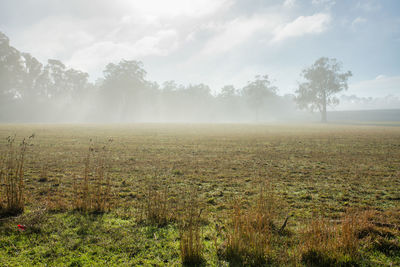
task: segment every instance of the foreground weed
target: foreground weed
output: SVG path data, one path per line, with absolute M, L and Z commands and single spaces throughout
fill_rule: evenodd
M 145 214 L 146 220 L 148 223 L 162 227 L 166 225 L 173 220 L 173 211 L 171 203 L 169 201 L 169 191 L 167 185 L 160 185 L 158 180 L 155 178 L 147 180 L 147 191 L 145 197 L 144 209 L 142 209 Z
M 203 249 L 202 233 L 201 226 L 202 218 L 201 218 L 203 209 L 202 209 L 198 199 L 195 191 L 191 190 L 189 199 L 183 205 L 182 214 L 180 220 L 179 226 L 180 230 L 180 244 L 181 258 L 183 265 L 190 266 L 198 266 L 204 264 Z
M 241 201 L 237 201 L 234 205 L 230 229 L 227 234 L 225 257 L 232 265 L 244 265 L 257 266 L 266 264 L 270 253 L 272 236 L 276 230 L 274 223 L 277 213 L 276 209 L 279 208 L 276 204 L 275 198 L 273 193 L 267 185 L 263 185 L 260 189 L 260 193 L 256 205 L 251 207 L 247 210 L 243 210 Z M 287 219 L 285 223 L 286 226 Z
M 1 158 L 2 160 L 0 167 L 0 182 L 4 185 L 2 190 L 0 190 L 0 213 L 7 215 L 13 215 L 21 213 L 24 211 L 25 200 L 24 183 L 24 166 L 25 156 L 27 149 L 31 144 L 31 140 L 36 136 L 33 134 L 28 138 L 24 138 L 16 149 L 15 145 L 15 136 L 11 137 L 12 136 L 7 137 L 7 150 Z
M 302 261 L 308 265 L 317 266 L 355 265 L 360 260 L 360 233 L 368 229 L 372 226 L 368 219 L 370 213 L 367 211 L 362 213 L 354 212 L 347 212 L 339 222 L 334 222 L 321 218 L 312 221 L 307 230 L 304 237 L 302 257 Z
M 84 171 L 83 178 L 79 184 L 77 177 L 74 180 L 74 191 L 76 196 L 74 204 L 75 209 L 87 212 L 107 212 L 111 207 L 111 182 L 110 177 L 107 171 L 109 162 L 108 149 L 107 144 L 100 148 L 95 148 L 91 139 L 91 144 L 84 160 Z M 108 144 L 112 142 L 110 138 Z
M 337 263 L 336 260 L 336 256 L 332 253 L 336 252 L 337 240 L 337 226 L 332 224 L 327 220 L 322 218 L 320 219 L 316 219 L 311 222 L 308 228 L 304 237 L 303 250 L 301 258 L 302 262 L 309 266 L 333 266 Z

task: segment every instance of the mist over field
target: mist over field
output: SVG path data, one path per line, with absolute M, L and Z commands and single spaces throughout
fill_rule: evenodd
M 43 0 L 38 2 L 17 0 L 0 3 L 0 122 L 267 122 L 324 121 L 326 112 L 361 110 L 400 109 L 400 68 L 399 64 L 400 26 L 397 1 L 352 1 L 344 3 L 332 1 L 261 1 L 250 4 L 242 0 L 195 1 L 191 4 L 178 0 L 165 3 L 154 1 L 145 4 L 138 1 L 119 0 L 112 4 L 101 0 L 92 5 L 87 1 L 54 2 Z M 329 76 L 320 69 L 328 70 L 337 76 Z M 305 70 L 314 71 L 315 76 L 305 75 Z M 370 112 L 366 112 L 361 120 L 368 120 Z M 350 73 L 341 81 L 340 74 Z M 388 117 L 375 117 L 384 122 Z M 308 83 L 308 91 L 301 89 Z
M 31 0 L 0 0 L 0 266 L 311 266 L 320 267 L 343 266 L 400 266 L 400 0 Z

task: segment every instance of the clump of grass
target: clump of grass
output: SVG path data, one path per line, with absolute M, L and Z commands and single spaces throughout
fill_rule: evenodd
M 362 253 L 369 250 L 382 252 L 388 256 L 393 256 L 400 251 L 400 246 L 396 237 L 398 234 L 397 224 L 389 222 L 392 220 L 396 221 L 396 216 L 388 212 L 381 214 L 373 210 L 367 210 L 363 211 L 348 211 L 341 220 L 337 221 L 328 220 L 323 218 L 312 220 L 303 234 L 302 243 L 300 247 L 301 253 L 301 261 L 308 266 L 356 266 L 362 263 Z
M 390 257 L 393 256 L 398 255 L 400 251 L 400 242 L 397 237 L 399 236 L 400 230 L 399 221 L 400 223 L 400 214 L 398 210 L 390 210 L 382 213 L 377 211 L 367 210 L 362 213 L 358 216 L 363 223 L 358 223 L 356 232 L 356 236 L 364 242 L 364 246 L 369 250 L 378 251 Z
M 359 250 L 360 244 L 359 234 L 362 229 L 369 228 L 368 216 L 366 212 L 362 214 L 349 212 L 337 223 L 322 218 L 314 220 L 309 225 L 304 237 L 301 260 L 304 263 L 311 266 L 325 266 L 348 265 L 352 265 L 359 261 L 360 254 Z
M 336 264 L 335 255 L 332 253 L 336 253 L 337 243 L 337 226 L 332 224 L 326 219 L 321 218 L 314 220 L 310 223 L 304 236 L 304 240 L 301 257 L 302 262 L 309 266 L 332 266 Z
M 147 180 L 147 191 L 145 195 L 144 209 L 143 210 L 145 214 L 146 220 L 149 223 L 157 226 L 162 227 L 166 225 L 173 220 L 173 210 L 170 202 L 169 201 L 169 191 L 168 186 L 164 185 L 160 185 L 157 179 L 154 178 Z
M 182 215 L 180 219 L 179 229 L 180 231 L 180 247 L 182 264 L 186 266 L 199 266 L 204 263 L 203 250 L 202 232 L 201 227 L 202 218 L 201 218 L 203 210 L 197 198 L 197 193 L 191 189 L 190 196 L 187 201 L 183 204 L 183 208 L 181 211 Z
M 343 219 L 340 226 L 340 234 L 338 242 L 341 249 L 343 253 L 348 255 L 355 260 L 359 255 L 358 251 L 359 245 L 359 240 L 357 236 L 358 230 L 359 232 L 360 227 L 364 227 L 369 222 L 362 217 L 356 217 L 355 213 L 351 214 L 349 212 Z
M 237 201 L 234 205 L 231 223 L 227 235 L 225 257 L 231 264 L 236 265 L 257 266 L 266 264 L 268 260 L 268 256 L 270 252 L 272 236 L 277 229 L 274 224 L 274 220 L 278 214 L 276 210 L 279 207 L 276 205 L 275 196 L 268 186 L 264 185 L 260 188 L 260 193 L 255 206 L 250 207 L 248 210 L 243 210 L 241 201 Z
M 7 147 L 6 151 L 1 158 L 0 169 L 0 183 L 3 184 L 3 190 L 0 190 L 0 213 L 3 215 L 15 215 L 23 212 L 25 204 L 24 179 L 24 166 L 25 156 L 27 149 L 35 135 L 33 133 L 32 135 L 22 140 L 17 149 L 15 146 L 15 136 L 11 136 L 7 137 Z
M 109 167 L 108 147 L 105 145 L 100 148 L 95 148 L 91 139 L 91 144 L 84 160 L 84 168 L 83 179 L 79 182 L 76 176 L 73 185 L 75 194 L 74 209 L 87 212 L 105 212 L 110 210 L 111 206 L 111 181 L 107 171 Z M 108 144 L 112 142 L 110 138 Z

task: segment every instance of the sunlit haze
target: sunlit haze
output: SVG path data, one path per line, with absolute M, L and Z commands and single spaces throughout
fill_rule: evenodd
M 22 52 L 28 52 L 44 64 L 50 59 L 58 59 L 69 67 L 89 73 L 89 81 L 94 82 L 103 76 L 103 71 L 108 63 L 118 63 L 121 59 L 142 61 L 147 74 L 146 79 L 159 84 L 172 80 L 184 85 L 201 83 L 209 86 L 212 94 L 216 96 L 224 85 L 232 85 L 236 88 L 242 88 L 257 75 L 267 75 L 272 84 L 277 87 L 279 95 L 294 94 L 302 80 L 301 71 L 321 57 L 334 58 L 341 62 L 343 71 L 350 70 L 353 75 L 348 81 L 348 89 L 336 94 L 341 101 L 337 106 L 329 106 L 329 110 L 390 109 L 400 108 L 400 6 L 399 1 L 357 0 L 342 1 L 326 0 L 247 1 L 241 0 L 208 0 L 138 1 L 126 0 L 106 1 L 17 0 L 0 2 L 0 29 L 10 40 L 10 45 Z

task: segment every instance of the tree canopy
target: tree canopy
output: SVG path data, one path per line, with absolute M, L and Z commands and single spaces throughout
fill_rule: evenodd
M 340 74 L 342 64 L 335 59 L 330 59 L 325 57 L 321 57 L 311 66 L 302 71 L 302 76 L 305 80 L 305 82 L 301 83 L 296 92 L 297 95 L 296 100 L 300 108 L 307 109 L 312 111 L 317 110 L 321 113 L 321 122 L 327 122 L 327 106 L 331 105 L 335 105 L 339 103 L 339 101 L 335 96 L 335 94 L 343 90 L 347 90 L 348 86 L 347 83 L 348 79 L 353 74 L 349 71 Z
M 247 86 L 243 88 L 243 94 L 246 98 L 250 107 L 254 110 L 255 114 L 255 120 L 257 121 L 259 120 L 260 110 L 263 106 L 268 104 L 266 101 L 275 97 L 276 97 L 277 88 L 271 85 L 271 83 L 268 78 L 268 75 L 261 76 L 257 74 L 254 81 L 248 82 Z

